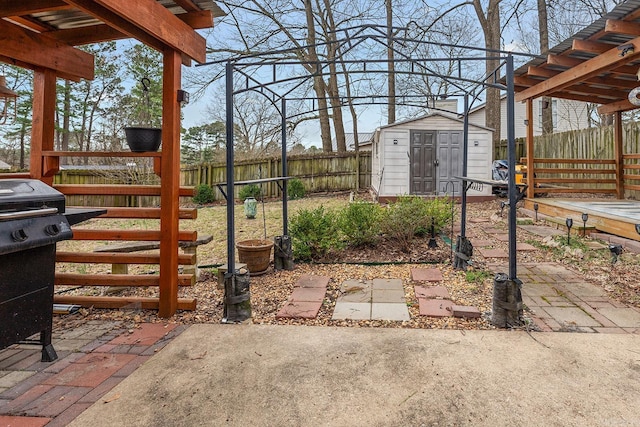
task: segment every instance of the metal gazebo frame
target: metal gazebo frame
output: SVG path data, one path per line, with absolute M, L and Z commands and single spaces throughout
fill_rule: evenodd
M 249 55 L 222 61 L 212 61 L 201 65 L 225 64 L 226 102 L 226 130 L 227 152 L 226 156 L 227 218 L 227 272 L 225 276 L 225 316 L 228 305 L 249 301 L 248 288 L 245 296 L 239 296 L 236 287 L 236 278 L 239 274 L 235 267 L 235 209 L 233 198 L 235 182 L 234 177 L 234 121 L 233 117 L 234 95 L 254 90 L 266 97 L 281 115 L 282 176 L 271 180 L 282 180 L 283 202 L 283 236 L 288 235 L 287 202 L 287 136 L 287 99 L 305 100 L 317 100 L 317 98 L 288 98 L 292 91 L 311 78 L 328 74 L 325 68 L 331 64 L 364 64 L 363 70 L 349 71 L 354 74 L 377 73 L 388 73 L 388 71 L 366 69 L 366 64 L 390 62 L 386 59 L 304 61 L 316 68 L 316 72 L 297 77 L 278 79 L 277 65 L 301 65 L 303 61 L 294 61 L 277 58 L 277 56 L 297 50 L 336 43 L 341 46 L 348 45 L 347 53 L 366 40 L 372 40 L 394 50 L 401 58 L 393 62 L 410 63 L 412 70 L 408 74 L 434 77 L 446 80 L 461 91 L 450 96 L 464 96 L 464 122 L 462 195 L 461 236 L 466 237 L 466 210 L 468 139 L 468 114 L 471 107 L 469 97 L 476 99 L 479 93 L 490 87 L 506 91 L 507 101 L 507 132 L 509 168 L 508 187 L 509 205 L 514 208 L 509 210 L 509 258 L 508 281 L 519 285 L 516 262 L 516 213 L 515 206 L 519 198 L 518 190 L 515 184 L 515 167 L 516 159 L 514 122 L 515 118 L 514 99 L 514 56 L 534 56 L 523 54 L 473 47 L 414 40 L 401 37 L 388 37 L 385 27 L 365 25 L 341 30 L 346 35 L 343 39 L 312 45 L 266 53 Z M 407 42 L 465 49 L 475 52 L 482 52 L 483 56 L 462 57 L 453 59 L 458 63 L 458 76 L 445 75 L 432 71 L 425 63 L 451 61 L 452 58 L 412 58 L 392 47 L 392 42 Z M 464 78 L 461 74 L 463 62 L 497 60 L 499 65 L 482 80 Z M 273 67 L 272 81 L 264 83 L 243 70 L 253 67 Z M 361 101 L 353 105 L 375 104 L 374 99 L 383 98 L 377 95 L 353 97 L 344 96 L 339 98 Z M 293 88 L 280 95 L 270 86 L 301 80 Z M 245 80 L 245 87 L 234 90 L 234 73 L 239 73 Z M 226 316 L 223 322 L 233 323 L 244 320 Z M 499 72 L 505 66 L 504 84 L 499 81 Z M 471 89 L 460 86 L 458 82 L 472 83 Z M 398 105 L 426 106 L 402 102 Z M 374 34 L 363 34 L 368 29 L 374 30 Z M 306 110 L 302 115 L 319 109 Z M 260 59 L 275 56 L 275 59 Z M 404 72 L 393 71 L 398 75 Z M 483 88 L 476 94 L 477 88 Z M 415 72 L 416 67 L 422 71 Z

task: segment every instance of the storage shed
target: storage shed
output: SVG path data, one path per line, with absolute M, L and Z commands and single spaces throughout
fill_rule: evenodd
M 380 127 L 375 132 L 372 151 L 372 188 L 380 201 L 392 200 L 401 195 L 452 195 L 457 197 L 461 195 L 461 182 L 453 177 L 462 175 L 464 128 L 463 120 L 446 113 L 436 112 L 425 116 Z M 469 123 L 468 134 L 468 158 L 467 177 L 482 179 L 491 179 L 492 147 L 492 129 Z M 466 195 L 471 198 L 491 198 L 491 185 L 478 185 L 471 188 Z

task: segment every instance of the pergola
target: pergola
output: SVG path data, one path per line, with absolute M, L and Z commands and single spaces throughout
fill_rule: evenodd
M 632 185 L 624 180 L 639 180 L 638 165 L 625 165 L 624 159 L 634 160 L 640 158 L 637 153 L 623 153 L 623 141 L 622 112 L 638 108 L 629 100 L 630 92 L 640 85 L 640 0 L 628 0 L 572 37 L 550 50 L 547 56 L 534 59 L 515 71 L 514 82 L 516 94 L 514 99 L 526 103 L 528 124 L 527 131 L 527 197 L 532 200 L 536 192 L 563 192 L 563 189 L 536 188 L 535 163 L 551 163 L 555 159 L 534 159 L 533 114 L 533 100 L 546 96 L 600 104 L 599 114 L 614 114 L 614 159 L 609 161 L 609 169 L 592 170 L 580 169 L 580 173 L 591 174 L 594 178 L 582 179 L 568 179 L 563 182 L 573 183 L 586 182 L 592 183 L 603 182 L 606 175 L 614 175 L 614 179 L 609 181 L 615 185 L 615 190 L 599 189 L 603 193 L 613 193 L 619 199 L 624 199 L 625 190 L 640 190 L 640 185 Z M 595 159 L 578 159 L 575 164 L 590 165 L 594 168 L 608 162 Z M 632 170 L 630 174 L 625 174 L 625 169 Z M 567 191 L 580 192 L 579 188 Z M 565 163 L 556 158 L 555 163 Z
M 155 240 L 160 242 L 160 253 L 156 259 L 160 266 L 160 275 L 152 281 L 128 276 L 120 278 L 124 285 L 149 284 L 160 287 L 159 298 L 106 302 L 86 300 L 93 306 L 114 306 L 135 303 L 144 308 L 158 308 L 160 317 L 169 317 L 179 308 L 194 306 L 196 301 L 180 302 L 177 297 L 180 278 L 178 272 L 179 258 L 178 249 L 180 240 L 196 240 L 196 233 L 179 231 L 179 218 L 193 218 L 195 214 L 179 209 L 179 196 L 192 195 L 193 189 L 180 187 L 180 106 L 178 95 L 181 85 L 181 66 L 205 60 L 206 40 L 194 30 L 213 27 L 213 17 L 224 14 L 212 0 L 0 0 L 0 61 L 34 71 L 33 99 L 33 115 L 30 152 L 30 171 L 26 174 L 3 174 L 2 178 L 16 177 L 38 179 L 51 185 L 59 167 L 59 158 L 64 156 L 117 157 L 152 157 L 154 162 L 154 170 L 161 180 L 160 186 L 101 185 L 85 186 L 55 186 L 65 194 L 119 194 L 160 196 L 160 209 L 127 209 L 109 208 L 106 216 L 114 218 L 160 218 L 160 229 L 156 231 L 123 230 L 107 233 L 103 230 L 82 230 L 74 237 L 89 240 Z M 54 133 L 56 102 L 56 78 L 75 81 L 94 78 L 94 57 L 74 46 L 133 37 L 163 54 L 163 78 L 162 149 L 160 153 L 64 152 L 54 150 Z M 56 277 L 56 284 L 95 284 L 90 277 Z M 74 262 L 90 262 L 96 254 L 75 254 Z

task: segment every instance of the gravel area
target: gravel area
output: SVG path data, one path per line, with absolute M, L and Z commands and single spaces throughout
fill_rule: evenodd
M 487 270 L 485 261 L 474 247 L 474 263 L 467 272 L 453 270 L 450 264 L 450 247 L 438 237 L 438 249 L 427 249 L 428 238 L 417 239 L 411 254 L 401 253 L 389 241 L 374 250 L 344 253 L 341 259 L 332 264 L 297 264 L 295 270 L 274 272 L 271 267 L 266 274 L 251 277 L 252 322 L 262 324 L 294 324 L 332 326 L 467 329 L 491 329 L 488 319 L 490 315 L 493 277 Z M 640 274 L 640 257 L 636 254 L 624 253 L 614 265 L 606 247 L 598 249 L 567 249 L 536 235 L 519 229 L 517 236 L 519 242 L 532 244 L 540 249 L 534 251 L 518 252 L 518 262 L 558 262 L 584 275 L 586 281 L 602 286 L 612 299 L 640 308 L 640 292 L 635 278 Z M 346 279 L 369 280 L 376 278 L 402 278 L 411 320 L 406 322 L 335 320 L 331 318 L 341 283 Z M 434 318 L 420 316 L 410 275 L 411 267 L 431 267 L 440 269 L 445 279 L 440 284 L 446 286 L 455 304 L 476 306 L 484 315 L 478 319 Z M 327 293 L 318 317 L 309 320 L 276 319 L 275 315 L 291 295 L 295 281 L 303 274 L 323 275 L 330 277 Z M 217 323 L 221 322 L 223 291 L 218 286 L 215 268 L 205 268 L 197 285 L 180 289 L 180 297 L 195 297 L 199 301 L 194 312 L 180 312 L 167 321 L 179 323 Z M 472 238 L 493 240 L 495 248 L 507 249 L 507 243 L 496 239 L 496 234 L 507 233 L 506 210 L 503 218 L 500 214 L 500 200 L 468 204 L 466 234 Z M 162 322 L 168 319 L 158 319 L 155 311 L 130 308 L 117 310 L 81 309 L 78 314 L 54 316 L 55 328 L 68 328 L 91 319 L 120 320 L 133 325 L 140 322 Z M 130 289 L 120 295 L 156 296 L 156 289 Z M 351 263 L 340 263 L 345 259 L 380 265 L 366 265 Z M 589 243 L 591 239 L 575 238 L 584 243 Z M 326 199 L 320 198 L 314 202 L 321 203 Z M 461 208 L 457 205 L 457 217 Z

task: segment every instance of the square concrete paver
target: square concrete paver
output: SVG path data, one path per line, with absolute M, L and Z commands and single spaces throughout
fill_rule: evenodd
M 508 234 L 500 233 L 502 234 L 497 234 L 493 236 L 494 239 L 501 242 L 506 242 L 509 240 L 509 236 Z
M 290 301 L 301 301 L 312 302 L 321 301 L 324 299 L 326 292 L 326 288 L 306 288 L 300 287 L 295 289 L 290 297 Z
M 519 251 L 534 251 L 538 249 L 534 246 L 530 244 L 526 243 L 517 242 L 516 246 L 516 250 Z
M 345 302 L 366 303 L 370 303 L 372 299 L 372 294 L 370 289 L 365 290 L 350 290 L 341 294 L 336 301 Z
M 374 279 L 372 282 L 372 289 L 376 290 L 385 289 L 403 289 L 403 284 L 401 279 Z
M 523 284 L 522 289 L 523 295 L 530 297 L 554 297 L 558 296 L 558 293 L 551 285 L 544 283 L 528 282 Z
M 372 292 L 372 303 L 405 303 L 405 299 L 404 290 L 396 289 L 374 289 Z
M 409 321 L 410 317 L 406 303 L 377 303 L 375 302 L 371 304 L 371 320 Z
M 560 324 L 580 326 L 578 327 L 603 326 L 598 322 L 579 308 L 575 307 L 546 307 L 540 309 L 546 312 Z
M 322 287 L 326 288 L 329 282 L 330 278 L 325 276 L 303 275 L 296 281 L 295 286 L 299 287 L 308 288 L 322 288 Z
M 505 251 L 501 249 L 493 249 L 481 248 L 478 250 L 483 257 L 488 258 L 508 258 L 508 253 Z
M 415 291 L 416 298 L 422 298 L 433 299 L 437 298 L 450 299 L 450 295 L 448 289 L 443 286 L 423 286 L 417 285 L 414 287 Z
M 322 301 L 313 302 L 299 301 L 292 301 L 284 305 L 284 307 L 276 314 L 276 318 L 305 318 L 310 319 L 316 317 L 319 310 L 322 305 Z
M 347 280 L 342 283 L 340 287 L 340 291 L 344 293 L 349 292 L 361 291 L 366 292 L 370 292 L 372 287 L 372 281 L 366 280 L 368 281 L 358 280 Z
M 428 316 L 433 317 L 450 317 L 452 314 L 452 309 L 453 305 L 452 301 L 448 300 L 443 300 L 429 299 L 419 298 L 419 307 L 420 315 Z
M 618 326 L 627 328 L 640 327 L 640 313 L 632 308 L 608 308 L 598 308 L 597 311 L 613 322 Z
M 474 247 L 490 247 L 494 245 L 495 245 L 495 241 L 487 239 L 471 239 L 471 242 Z
M 588 283 L 582 282 L 576 283 L 565 283 L 564 287 L 575 295 L 579 297 L 593 297 L 606 296 L 606 292 L 599 286 Z
M 413 268 L 409 271 L 411 272 L 411 277 L 413 281 L 419 281 L 438 282 L 443 280 L 442 272 L 436 268 Z
M 345 302 L 337 301 L 332 318 L 334 320 L 352 319 L 355 320 L 366 320 L 371 318 L 371 310 L 372 304 L 368 303 L 363 303 Z

